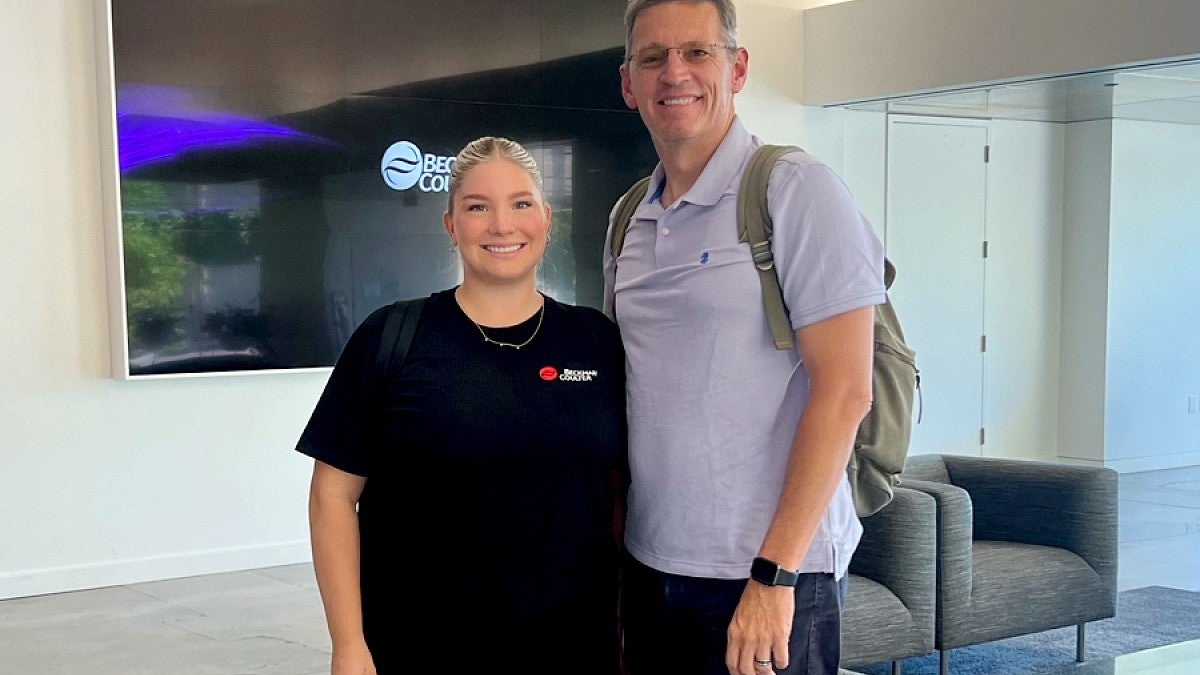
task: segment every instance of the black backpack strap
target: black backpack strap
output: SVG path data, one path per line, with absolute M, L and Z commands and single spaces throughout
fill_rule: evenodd
M 426 304 L 427 298 L 421 297 L 412 299 L 396 301 L 390 305 L 385 320 L 376 357 L 373 375 L 377 382 L 376 391 L 380 390 L 393 368 L 403 363 L 416 330 L 423 310 Z
M 768 206 L 767 188 L 771 171 L 779 158 L 788 153 L 798 151 L 799 147 L 784 145 L 763 145 L 754 152 L 743 175 L 738 195 L 737 213 L 739 241 L 745 241 L 750 245 L 753 261 L 758 272 L 766 314 L 776 348 L 782 350 L 792 349 L 794 344 L 791 327 L 779 282 L 771 247 L 771 234 L 773 225 Z

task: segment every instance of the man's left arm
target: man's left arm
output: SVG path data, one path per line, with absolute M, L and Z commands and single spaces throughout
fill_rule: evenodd
M 792 571 L 800 567 L 823 517 L 846 470 L 858 426 L 871 405 L 873 306 L 867 306 L 833 316 L 796 330 L 797 345 L 810 381 L 809 398 L 797 424 L 780 499 L 759 553 Z M 787 647 L 794 609 L 793 589 L 785 586 L 770 587 L 750 580 L 730 625 L 727 662 L 732 673 L 754 674 L 754 659 L 771 655 L 778 669 L 788 666 Z

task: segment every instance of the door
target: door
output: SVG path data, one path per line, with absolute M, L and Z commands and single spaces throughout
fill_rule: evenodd
M 890 295 L 901 321 L 907 342 L 916 350 L 921 375 L 922 421 L 913 428 L 911 454 L 939 453 L 980 455 L 982 440 L 984 356 L 984 253 L 986 205 L 986 148 L 989 131 L 983 122 L 968 123 L 924 118 L 894 117 L 889 119 L 885 240 L 886 253 L 898 270 Z

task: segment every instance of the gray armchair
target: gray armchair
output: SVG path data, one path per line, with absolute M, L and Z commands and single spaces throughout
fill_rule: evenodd
M 898 487 L 892 501 L 877 513 L 863 519 L 864 535 L 850 563 L 849 586 L 842 619 L 841 666 L 849 668 L 891 660 L 893 672 L 899 674 L 901 659 L 929 654 L 934 650 L 936 517 L 934 498 L 920 491 Z
M 909 457 L 900 484 L 930 493 L 937 501 L 938 519 L 936 648 L 940 651 L 941 673 L 949 673 L 949 649 L 1071 625 L 1077 626 L 1076 660 L 1084 661 L 1086 622 L 1115 616 L 1117 588 L 1118 524 L 1118 476 L 1113 469 L 1060 463 L 947 455 L 923 455 Z

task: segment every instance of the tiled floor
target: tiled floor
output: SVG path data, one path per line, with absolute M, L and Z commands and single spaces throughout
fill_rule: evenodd
M 330 647 L 311 566 L 305 564 L 0 601 L 0 675 L 314 675 L 327 673 Z M 1120 589 L 1162 585 L 1200 591 L 1200 466 L 1121 476 Z
M 1200 640 L 1173 644 L 1123 655 L 1108 659 L 1098 659 L 1083 663 L 1073 663 L 1045 672 L 1040 675 L 1196 675 L 1200 670 Z
M 1159 585 L 1196 591 L 1200 591 L 1200 465 L 1187 468 L 1126 474 L 1120 476 L 1120 529 L 1119 586 L 1121 590 L 1152 585 Z
M 305 564 L 170 580 L 44 596 L 0 601 L 0 675 L 327 675 L 331 649 L 311 565 Z

